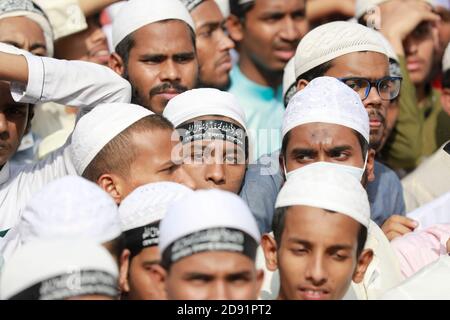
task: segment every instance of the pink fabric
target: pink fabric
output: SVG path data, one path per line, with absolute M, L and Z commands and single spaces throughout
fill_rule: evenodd
M 439 259 L 440 256 L 448 254 L 446 244 L 450 237 L 450 224 L 440 224 L 418 231 L 406 234 L 402 237 L 397 238 L 392 241 L 391 244 L 398 257 L 402 274 L 407 278 L 411 276 L 427 265 Z

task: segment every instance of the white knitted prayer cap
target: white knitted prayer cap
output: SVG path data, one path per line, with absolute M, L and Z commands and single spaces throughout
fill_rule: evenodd
M 191 27 L 195 33 L 195 25 L 189 12 L 183 4 L 178 0 L 128 0 L 121 8 L 117 15 L 114 17 L 112 29 L 113 37 L 113 47 L 116 48 L 119 43 L 126 37 L 135 31 L 149 24 L 171 19 L 183 21 Z
M 282 133 L 283 139 L 290 130 L 296 127 L 304 124 L 317 122 L 341 125 L 355 130 L 363 136 L 367 142 L 369 142 L 370 132 L 369 118 L 360 97 L 356 92 L 340 81 L 335 78 L 329 77 L 320 77 L 313 80 L 302 90 L 298 92 L 290 101 L 284 115 L 282 127 Z
M 119 207 L 119 211 L 121 227 L 123 232 L 150 224 L 162 219 L 166 214 L 168 206 L 183 197 L 193 193 L 194 191 L 180 184 L 169 182 L 158 182 L 148 184 L 135 189 L 131 194 L 126 197 Z
M 34 195 L 27 205 L 17 227 L 22 245 L 37 239 L 51 239 L 56 241 L 63 238 L 76 239 L 88 239 L 100 243 L 108 242 L 118 237 L 121 233 L 118 209 L 112 197 L 95 184 L 83 178 L 76 176 L 66 176 L 47 185 Z
M 297 78 L 306 72 L 322 64 L 349 53 L 367 51 L 377 52 L 388 56 L 383 45 L 371 29 L 356 23 L 341 21 L 337 21 L 322 25 L 312 30 L 305 35 L 298 45 L 295 57 L 295 76 Z
M 119 103 L 108 103 L 99 105 L 82 117 L 77 123 L 73 132 L 71 143 L 68 150 L 77 174 L 82 175 L 86 168 L 103 147 L 120 133 L 139 120 L 154 113 L 141 106 L 133 104 Z

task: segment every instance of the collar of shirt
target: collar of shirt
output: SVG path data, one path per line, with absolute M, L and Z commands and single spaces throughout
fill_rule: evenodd
M 232 86 L 235 85 L 239 86 L 239 91 L 247 92 L 248 95 L 257 96 L 261 98 L 262 100 L 269 101 L 273 100 L 282 101 L 282 84 L 274 91 L 273 88 L 260 85 L 247 78 L 241 71 L 237 63 L 232 70 L 231 73 L 232 82 Z
M 7 162 L 0 171 L 0 185 L 1 185 L 8 181 L 10 176 L 10 167 L 9 162 Z

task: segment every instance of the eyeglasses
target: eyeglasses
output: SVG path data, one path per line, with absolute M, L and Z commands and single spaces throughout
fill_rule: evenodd
M 376 87 L 378 93 L 382 100 L 393 100 L 398 97 L 401 87 L 402 77 L 394 77 L 388 76 L 374 81 L 370 81 L 369 79 L 357 77 L 339 78 L 337 79 L 344 83 L 360 95 L 361 100 L 365 100 L 370 93 L 372 87 Z

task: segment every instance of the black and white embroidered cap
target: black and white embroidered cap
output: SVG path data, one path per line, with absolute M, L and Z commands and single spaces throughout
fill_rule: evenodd
M 219 190 L 201 190 L 181 199 L 169 207 L 167 214 L 160 224 L 160 234 L 159 247 L 162 254 L 162 265 L 167 268 L 172 264 L 184 258 L 206 251 L 224 251 L 240 253 L 254 260 L 256 256 L 256 250 L 260 241 L 260 234 L 255 220 L 248 207 L 242 199 L 233 193 Z
M 60 300 L 79 297 L 86 295 L 99 295 L 112 298 L 118 297 L 118 270 L 116 262 L 105 248 L 91 241 L 79 240 L 45 241 L 41 240 L 29 243 L 18 250 L 5 265 L 0 276 L 0 300 Z
M 132 256 L 139 254 L 142 249 L 153 246 L 157 246 L 159 241 L 159 225 L 160 221 L 165 215 L 169 205 L 187 195 L 195 193 L 190 189 L 180 184 L 172 182 L 159 182 L 147 184 L 136 189 L 124 199 L 119 208 L 119 213 L 121 228 L 124 235 L 126 248 L 130 250 Z

